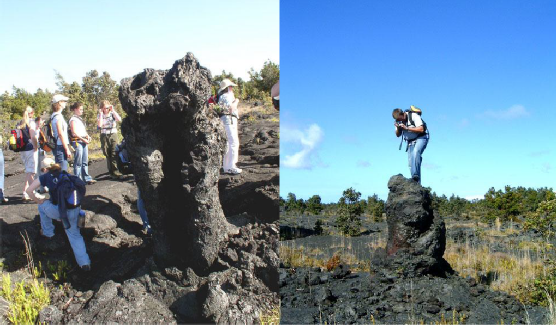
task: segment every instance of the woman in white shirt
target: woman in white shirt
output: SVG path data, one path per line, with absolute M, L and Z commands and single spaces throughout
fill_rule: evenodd
M 70 118 L 69 123 L 71 136 L 70 143 L 75 150 L 74 167 L 74 174 L 79 177 L 89 185 L 97 182 L 88 174 L 88 144 L 91 140 L 91 138 L 87 132 L 85 123 L 82 118 L 83 112 L 83 104 L 79 102 L 71 104 L 70 109 L 74 115 Z

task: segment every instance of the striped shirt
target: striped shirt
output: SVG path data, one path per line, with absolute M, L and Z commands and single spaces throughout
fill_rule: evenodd
M 112 112 L 111 112 L 103 116 L 103 118 L 101 132 L 103 134 L 110 134 L 115 133 L 117 132 L 116 123 L 117 122 L 115 118 L 114 117 Z M 100 119 L 100 112 L 97 118 L 98 119 Z

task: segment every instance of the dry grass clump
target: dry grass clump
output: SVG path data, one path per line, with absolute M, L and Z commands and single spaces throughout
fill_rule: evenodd
M 448 242 L 446 251 L 444 257 L 457 272 L 463 277 L 470 276 L 481 282 L 489 283 L 492 289 L 503 291 L 516 296 L 522 301 L 526 301 L 532 287 L 535 279 L 542 275 L 545 271 L 544 263 L 540 260 L 533 260 L 529 250 L 517 250 L 511 254 L 497 252 L 493 252 L 487 244 L 475 247 L 468 243 L 462 244 L 457 244 L 453 242 Z
M 281 317 L 280 310 L 280 306 L 278 305 L 270 309 L 263 312 L 260 317 L 260 321 L 261 325 L 276 325 L 280 324 L 280 315 Z
M 282 260 L 283 264 L 289 267 L 320 267 L 324 268 L 326 265 L 326 261 L 322 259 L 317 259 L 311 256 L 315 256 L 318 250 L 312 250 L 301 247 L 296 248 L 285 245 L 280 245 L 279 250 L 280 259 Z
M 320 249 L 316 248 L 311 249 L 300 246 L 301 247 L 295 247 L 282 244 L 279 249 L 280 258 L 285 266 L 290 267 L 319 267 L 323 269 L 332 270 L 337 266 L 341 264 L 350 265 L 352 271 L 370 271 L 370 263 L 367 261 L 363 261 L 357 258 L 355 254 L 349 252 L 344 250 L 337 250 L 330 258 L 322 257 L 322 252 Z

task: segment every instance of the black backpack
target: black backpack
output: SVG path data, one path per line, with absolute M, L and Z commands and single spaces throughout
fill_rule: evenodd
M 49 152 L 55 148 L 56 146 L 57 139 L 53 136 L 52 125 L 52 118 L 48 118 L 50 119 L 46 120 L 43 126 L 40 130 L 41 135 L 39 137 L 39 143 L 41 148 L 46 151 Z

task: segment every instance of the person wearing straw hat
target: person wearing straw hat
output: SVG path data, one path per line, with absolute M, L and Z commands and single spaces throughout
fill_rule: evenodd
M 53 238 L 55 229 L 52 220 L 61 220 L 60 212 L 56 201 L 59 198 L 57 185 L 62 169 L 60 165 L 55 163 L 51 158 L 47 157 L 43 160 L 42 164 L 46 172 L 38 178 L 34 180 L 27 190 L 27 194 L 38 204 L 38 209 L 40 217 L 41 229 L 40 233 L 44 237 L 49 238 Z M 68 238 L 76 260 L 80 268 L 85 271 L 90 271 L 91 265 L 90 259 L 86 251 L 86 247 L 78 225 L 78 221 L 80 214 L 80 207 L 70 208 L 66 210 L 69 227 L 65 229 L 66 234 Z M 48 188 L 50 195 L 50 199 L 48 200 L 37 198 L 34 192 L 32 192 L 41 185 Z
M 238 163 L 239 152 L 238 120 L 239 116 L 238 106 L 239 100 L 234 96 L 233 87 L 237 85 L 228 79 L 225 79 L 220 82 L 220 86 L 217 97 L 218 104 L 222 109 L 220 116 L 221 121 L 223 122 L 227 137 L 227 146 L 225 155 L 223 161 L 223 168 L 225 173 L 228 173 L 234 175 L 239 174 L 243 171 L 235 165 Z

